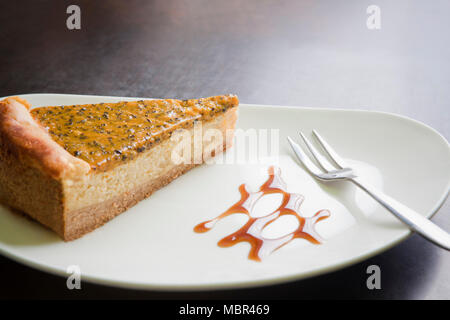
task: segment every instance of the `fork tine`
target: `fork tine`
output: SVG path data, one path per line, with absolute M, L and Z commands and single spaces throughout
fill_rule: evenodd
M 308 171 L 314 175 L 319 175 L 323 173 L 309 158 L 304 152 L 300 146 L 296 143 L 288 136 L 287 138 L 292 148 L 299 160 L 305 167 Z
M 316 130 L 313 130 L 313 133 L 316 138 L 332 160 L 341 168 L 346 168 L 348 167 L 345 162 L 334 150 L 319 134 Z
M 313 156 L 319 164 L 324 170 L 328 172 L 337 170 L 325 157 L 320 154 L 317 150 L 310 142 L 302 132 L 299 133 L 309 150 Z

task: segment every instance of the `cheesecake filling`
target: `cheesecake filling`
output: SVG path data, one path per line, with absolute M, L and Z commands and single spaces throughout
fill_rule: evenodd
M 142 185 L 150 183 L 157 180 L 164 175 L 180 166 L 185 165 L 173 161 L 173 153 L 180 141 L 176 139 L 166 139 L 157 145 L 141 153 L 141 155 L 123 165 L 119 165 L 110 170 L 99 172 L 92 172 L 80 180 L 74 181 L 63 181 L 64 185 L 66 205 L 66 211 L 72 211 L 81 209 L 95 204 L 113 199 L 119 195 L 131 192 L 137 189 Z M 234 130 L 226 130 L 234 127 L 237 119 L 237 112 L 236 108 L 232 108 L 211 120 L 203 123 L 202 152 L 202 160 L 194 159 L 196 152 L 191 152 L 191 163 L 200 163 L 210 158 L 230 146 L 232 142 L 233 134 Z M 206 135 L 209 130 L 219 130 L 225 139 L 209 139 Z M 185 131 L 191 136 L 191 147 L 194 151 L 195 131 L 194 127 Z

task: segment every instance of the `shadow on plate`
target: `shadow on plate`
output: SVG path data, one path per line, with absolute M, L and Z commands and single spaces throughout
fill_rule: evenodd
M 7 207 L 3 205 L 0 205 L 0 243 L 16 246 L 36 246 L 50 243 L 54 243 L 62 241 L 55 233 L 41 225 L 27 216 L 21 211 Z
M 330 195 L 340 202 L 352 215 L 355 219 L 357 223 L 369 223 L 386 229 L 399 230 L 403 230 L 405 226 L 392 215 L 392 219 L 386 220 L 384 216 L 380 218 L 376 215 L 370 214 L 374 211 L 380 209 L 385 211 L 387 217 L 392 214 L 382 207 L 372 198 L 350 182 L 348 181 L 336 181 L 327 183 L 315 180 L 318 186 L 326 193 Z M 359 205 L 358 206 L 357 196 L 361 196 L 367 199 L 373 207 L 370 211 L 366 210 Z M 293 155 L 291 159 L 299 165 L 299 167 L 304 168 Z M 357 191 L 362 194 L 357 195 Z

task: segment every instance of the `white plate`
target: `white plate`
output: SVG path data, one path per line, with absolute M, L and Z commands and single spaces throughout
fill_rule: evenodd
M 69 265 L 77 265 L 81 268 L 82 280 L 104 284 L 130 288 L 176 290 L 208 289 L 255 286 L 299 279 L 335 270 L 368 258 L 404 240 L 410 234 L 409 230 L 371 199 L 349 183 L 321 184 L 310 177 L 296 162 L 286 142 L 286 135 L 297 137 L 298 130 L 309 133 L 313 128 L 317 129 L 341 155 L 353 161 L 359 172 L 395 198 L 426 216 L 431 217 L 443 203 L 449 191 L 450 171 L 450 149 L 446 140 L 430 127 L 405 117 L 377 112 L 300 108 L 257 105 L 241 105 L 238 127 L 244 129 L 279 129 L 279 157 L 266 159 L 258 164 L 204 165 L 189 172 L 102 227 L 76 241 L 65 243 L 54 234 L 29 220 L 0 207 L 0 252 L 9 258 L 44 271 L 64 276 Z M 195 225 L 219 214 L 239 199 L 238 186 L 245 182 L 255 190 L 266 178 L 268 165 L 275 161 L 280 168 L 289 192 L 301 193 L 306 197 L 301 211 L 306 216 L 325 208 L 331 210 L 331 217 L 318 223 L 317 230 L 327 241 L 321 245 L 313 245 L 302 239 L 297 239 L 270 255 L 262 262 L 247 260 L 249 245 L 245 242 L 229 248 L 219 248 L 216 242 L 239 227 L 244 220 L 240 214 L 221 221 L 212 231 L 202 234 L 192 232 Z M 21 95 L 34 106 L 90 103 L 126 100 L 131 98 L 48 94 Z M 290 225 L 280 224 L 281 229 Z

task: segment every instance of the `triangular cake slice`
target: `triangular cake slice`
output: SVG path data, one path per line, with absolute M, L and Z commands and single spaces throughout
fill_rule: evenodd
M 76 239 L 102 225 L 190 169 L 230 147 L 237 118 L 238 98 L 232 94 L 201 99 L 181 100 L 174 99 L 129 101 L 83 105 L 53 106 L 30 109 L 28 102 L 18 97 L 11 97 L 0 101 L 0 202 L 23 212 L 54 231 L 66 241 Z

